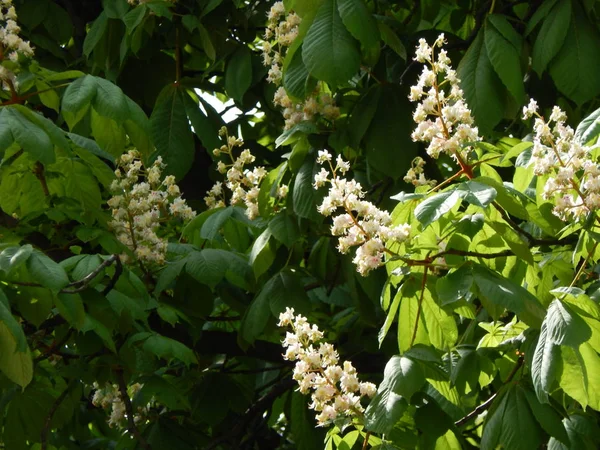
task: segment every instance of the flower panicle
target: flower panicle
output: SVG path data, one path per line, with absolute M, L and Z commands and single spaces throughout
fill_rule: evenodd
M 361 403 L 361 399 L 365 397 L 373 397 L 377 390 L 375 384 L 368 382 L 360 382 L 356 370 L 350 361 L 341 362 L 338 354 L 333 345 L 321 341 L 324 333 L 315 325 L 311 325 L 304 316 L 296 315 L 293 308 L 286 308 L 286 312 L 280 313 L 278 327 L 291 327 L 292 332 L 287 332 L 282 344 L 285 349 L 284 359 L 296 362 L 292 378 L 297 381 L 301 394 L 311 394 L 311 408 L 318 412 L 316 419 L 319 427 L 328 425 L 340 417 L 352 417 L 362 415 L 364 408 Z
M 216 182 L 204 198 L 206 204 L 209 209 L 224 207 L 226 203 L 225 187 L 231 192 L 230 205 L 244 205 L 246 209 L 246 214 L 249 219 L 255 219 L 259 214 L 258 199 L 261 182 L 267 174 L 266 168 L 259 166 L 250 169 L 246 166 L 255 162 L 256 158 L 248 149 L 242 150 L 238 157 L 234 157 L 234 151 L 236 147 L 243 147 L 244 141 L 234 136 L 229 136 L 226 127 L 222 127 L 219 134 L 225 138 L 226 143 L 219 148 L 212 150 L 215 156 L 224 155 L 229 161 L 229 165 L 221 160 L 217 163 L 217 170 L 226 177 L 225 183 L 220 181 Z M 282 200 L 287 196 L 288 186 L 282 183 L 277 190 L 277 198 Z
M 566 122 L 567 118 L 566 113 L 557 106 L 553 107 L 548 120 L 540 115 L 536 101 L 532 98 L 528 105 L 523 108 L 523 120 L 534 118 L 533 131 L 534 131 L 533 144 L 530 163 L 533 167 L 534 173 L 538 176 L 548 176 L 542 195 L 544 199 L 554 201 L 553 213 L 563 221 L 585 219 L 589 213 L 600 209 L 600 167 L 592 158 L 591 152 L 595 147 L 586 147 L 575 139 L 575 132 Z
M 18 85 L 16 75 L 20 70 L 21 58 L 31 58 L 34 53 L 29 41 L 24 40 L 19 36 L 21 29 L 17 22 L 18 16 L 11 0 L 0 0 L 0 81 L 5 89 L 18 89 Z M 3 64 L 6 60 L 7 64 Z
M 129 248 L 139 261 L 159 265 L 164 264 L 167 248 L 167 240 L 159 236 L 161 229 L 161 224 L 171 218 L 177 218 L 184 222 L 191 220 L 196 214 L 181 196 L 181 192 L 172 175 L 163 177 L 162 172 L 166 166 L 160 157 L 145 171 L 138 151 L 132 150 L 122 155 L 119 160 L 119 165 L 115 172 L 116 178 L 112 183 L 110 189 L 113 195 L 107 202 L 111 209 L 113 220 L 108 224 L 116 233 L 118 240 Z M 123 256 L 126 262 L 127 257 Z
M 438 158 L 440 154 L 445 153 L 458 160 L 466 160 L 471 147 L 472 143 L 481 139 L 470 110 L 465 100 L 456 71 L 452 68 L 451 61 L 446 51 L 442 48 L 445 43 L 445 37 L 442 33 L 431 46 L 424 39 L 420 39 L 419 44 L 416 50 L 414 60 L 424 64 L 423 70 L 418 79 L 417 84 L 411 87 L 409 99 L 414 102 L 419 102 L 412 118 L 418 124 L 411 136 L 414 141 L 428 142 L 427 153 L 433 158 Z M 409 174 L 410 182 L 415 181 L 413 174 Z
M 361 275 L 365 276 L 371 271 L 383 265 L 386 251 L 386 244 L 406 242 L 410 235 L 411 228 L 409 224 L 393 225 L 391 216 L 388 212 L 380 209 L 370 202 L 364 199 L 365 193 L 359 183 L 351 179 L 342 178 L 350 169 L 350 164 L 338 155 L 335 161 L 327 150 L 318 151 L 317 162 L 325 166 L 314 176 L 314 187 L 318 188 L 329 184 L 329 191 L 318 208 L 319 212 L 326 216 L 333 216 L 332 235 L 339 236 L 337 249 L 344 254 L 349 252 L 351 248 L 357 247 L 353 261 Z

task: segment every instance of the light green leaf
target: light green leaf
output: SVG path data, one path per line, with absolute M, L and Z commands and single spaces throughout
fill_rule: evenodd
M 22 327 L 12 315 L 9 301 L 1 288 L 0 289 L 0 320 L 11 334 L 15 342 L 15 351 L 22 352 L 26 352 L 28 348 L 26 337 Z
M 596 138 L 600 133 L 600 108 L 599 108 L 583 119 L 577 127 L 575 133 L 575 139 L 580 143 L 578 144 L 584 145 L 589 142 Z
M 600 410 L 600 358 L 589 343 L 585 343 L 580 346 L 579 350 L 564 346 L 560 347 L 560 351 L 562 358 L 561 371 L 559 375 L 559 385 L 564 391 L 568 395 L 574 399 L 582 405 L 584 409 L 589 406 L 597 411 Z
M 2 117 L 12 133 L 14 139 L 21 147 L 25 151 L 31 154 L 33 158 L 39 161 L 43 164 L 49 164 L 55 161 L 54 145 L 52 141 L 45 131 L 39 126 L 29 120 L 14 107 L 8 106 L 3 108 L 3 113 Z
M 424 228 L 436 221 L 454 207 L 457 201 L 461 199 L 461 193 L 454 187 L 447 191 L 437 193 L 420 203 L 415 209 L 415 216 L 421 223 Z
M 470 180 L 456 185 L 457 190 L 465 201 L 480 207 L 484 208 L 490 204 L 497 197 L 497 190 L 486 184 L 480 183 L 476 181 Z
M 305 37 L 302 49 L 303 60 L 310 74 L 316 78 L 324 81 L 333 86 L 345 84 L 353 77 L 360 67 L 360 56 L 357 43 L 345 27 L 339 14 L 337 6 L 337 0 L 325 0 L 319 8 L 312 24 Z
M 12 381 L 24 388 L 32 381 L 33 373 L 33 363 L 28 346 L 24 351 L 17 351 L 17 340 L 7 325 L 2 321 L 0 324 L 0 370 Z

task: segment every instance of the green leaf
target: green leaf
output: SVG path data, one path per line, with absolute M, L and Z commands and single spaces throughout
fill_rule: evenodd
M 269 228 L 266 228 L 255 241 L 252 247 L 249 257 L 249 261 L 253 268 L 254 274 L 257 279 L 270 268 L 275 258 L 275 253 L 270 241 L 271 235 Z
M 324 81 L 333 86 L 346 84 L 358 71 L 360 64 L 360 54 L 357 48 L 357 43 L 352 36 L 346 29 L 339 14 L 337 6 L 337 0 L 325 0 L 319 8 L 312 24 L 305 37 L 302 48 L 302 54 L 303 60 L 310 74 L 316 78 Z
M 484 29 L 478 34 L 460 62 L 457 71 L 459 77 L 462 81 L 461 86 L 464 91 L 466 101 L 472 109 L 476 122 L 484 132 L 492 129 L 502 118 L 505 107 L 502 93 L 505 89 L 501 81 L 495 71 L 488 55 L 484 37 Z
M 398 36 L 395 31 L 382 21 L 378 21 L 377 23 L 383 42 L 388 46 L 399 56 L 405 61 L 407 60 L 407 56 L 406 49 L 404 45 Z
M 12 315 L 9 301 L 1 288 L 0 289 L 0 320 L 11 334 L 15 342 L 15 351 L 20 352 L 26 352 L 28 348 L 26 337 L 22 327 Z
M 225 250 L 208 248 L 198 251 L 194 251 L 187 256 L 185 268 L 187 272 L 198 281 L 209 286 L 214 289 L 218 283 L 226 277 L 231 281 L 236 270 L 247 269 L 247 263 L 234 253 Z M 240 276 L 246 276 L 246 273 L 241 273 Z
M 548 435 L 552 436 L 568 446 L 569 444 L 569 438 L 562 421 L 562 417 L 549 405 L 540 403 L 535 395 L 532 391 L 523 389 L 525 396 L 531 410 L 535 418 L 542 428 Z
M 143 345 L 143 349 L 148 352 L 155 354 L 158 357 L 169 361 L 175 358 L 187 365 L 196 364 L 198 361 L 193 351 L 182 343 L 173 339 L 160 335 L 156 333 L 152 333 L 152 335 L 146 339 Z
M 289 248 L 300 238 L 300 231 L 297 224 L 290 215 L 284 212 L 280 212 L 272 218 L 269 222 L 268 228 L 273 236 Z
M 55 302 L 59 312 L 70 325 L 79 331 L 83 328 L 85 321 L 85 311 L 82 300 L 79 294 L 58 294 L 55 299 Z
M 135 28 L 141 24 L 145 16 L 147 9 L 145 5 L 141 4 L 138 7 L 134 8 L 125 15 L 122 19 L 125 24 L 127 29 L 127 33 L 130 34 L 135 30 Z
M 461 193 L 454 187 L 449 190 L 435 194 L 429 197 L 418 205 L 415 209 L 415 217 L 421 222 L 423 229 L 440 218 L 454 207 L 457 201 L 461 199 Z
M 120 88 L 111 82 L 103 78 L 95 77 L 96 90 L 96 94 L 93 99 L 93 108 L 101 115 L 113 119 L 118 122 L 121 122 L 132 118 L 130 109 L 128 99 Z
M 311 158 L 307 158 L 295 177 L 292 193 L 292 199 L 294 211 L 299 217 L 314 220 L 319 220 L 321 216 L 318 214 L 317 209 L 319 196 L 317 192 L 313 187 L 313 172 L 317 163 Z
M 20 111 L 13 107 L 8 106 L 3 108 L 3 112 L 2 116 L 3 120 L 9 128 L 15 141 L 20 145 L 23 150 L 31 154 L 33 158 L 39 161 L 43 164 L 49 164 L 55 161 L 54 145 L 51 139 L 48 135 L 41 127 L 27 119 Z
M 575 138 L 579 144 L 584 145 L 596 138 L 600 133 L 600 108 L 599 108 L 583 119 L 577 127 L 575 133 Z
M 240 46 L 236 52 L 232 56 L 227 65 L 225 76 L 225 87 L 229 96 L 240 103 L 241 103 L 244 95 L 252 83 L 252 74 L 251 51 L 245 46 Z
M 90 29 L 87 33 L 83 45 L 83 52 L 85 56 L 89 58 L 90 55 L 102 38 L 107 28 L 108 22 L 108 16 L 103 10 L 93 23 Z
M 539 76 L 546 68 L 552 59 L 556 56 L 563 46 L 568 35 L 569 26 L 571 21 L 571 0 L 560 0 L 554 5 L 545 18 L 534 44 L 532 54 L 532 66 Z
M 57 263 L 41 252 L 35 250 L 30 256 L 26 263 L 29 273 L 34 279 L 45 287 L 57 290 L 64 288 L 70 282 L 64 269 Z
M 480 296 L 491 303 L 500 306 L 516 313 L 522 321 L 534 328 L 540 327 L 545 314 L 545 310 L 534 295 L 519 285 L 508 279 L 501 276 L 484 266 L 477 264 L 473 264 L 473 273 L 474 281 L 477 286 Z
M 559 385 L 564 391 L 568 395 L 582 405 L 584 409 L 589 406 L 597 411 L 600 410 L 600 358 L 596 352 L 589 343 L 583 343 L 578 350 L 570 347 L 559 347 L 562 358 L 561 371 L 559 377 Z
M 486 17 L 484 37 L 486 49 L 489 59 L 496 72 L 517 103 L 522 103 L 524 99 L 525 93 L 523 82 L 523 76 L 520 65 L 521 50 L 520 37 L 514 30 L 510 24 L 503 15 L 492 14 Z M 515 42 L 509 40 L 513 34 L 516 35 Z M 504 33 L 510 33 L 510 29 L 512 32 L 507 39 Z M 517 48 L 514 43 L 519 43 Z
M 199 138 L 206 150 L 210 151 L 221 146 L 222 144 L 219 137 L 217 128 L 214 124 L 204 113 L 199 106 L 199 102 L 193 100 L 192 96 L 184 94 L 183 98 L 185 106 L 185 111 L 191 123 L 195 134 Z
M 378 334 L 378 340 L 380 348 L 397 314 L 399 305 L 402 298 L 400 289 L 396 293 L 387 313 L 386 319 L 383 325 Z
M 560 362 L 560 348 L 548 338 L 549 333 L 547 329 L 547 325 L 545 321 L 542 326 L 531 364 L 531 372 L 533 384 L 537 397 L 541 403 L 549 403 L 548 394 L 551 390 L 558 374 L 558 370 Z
M 553 343 L 557 345 L 567 345 L 577 349 L 579 345 L 587 341 L 591 336 L 591 329 L 583 319 L 572 311 L 571 308 L 556 298 L 549 306 L 544 322 L 547 328 L 547 338 Z
M 180 180 L 188 172 L 194 160 L 194 147 L 193 136 L 191 132 L 183 98 L 186 94 L 175 86 L 169 85 L 162 91 L 157 100 L 150 122 L 152 137 L 157 149 L 157 155 L 161 156 L 167 165 L 166 171 Z
M 90 75 L 86 75 L 69 84 L 63 95 L 61 109 L 71 130 L 82 117 L 82 112 L 87 111 L 94 100 L 97 92 L 95 77 Z M 65 113 L 69 113 L 73 118 L 71 121 Z
M 600 92 L 600 62 L 596 56 L 600 53 L 600 34 L 595 26 L 587 18 L 579 5 L 574 3 L 574 12 L 568 31 L 564 37 L 564 44 L 550 66 L 549 71 L 558 89 L 568 97 L 580 105 L 593 98 Z M 558 8 L 561 4 L 570 5 L 570 1 L 565 0 L 557 5 Z M 553 29 L 552 33 L 555 37 L 560 31 Z M 559 20 L 564 20 L 564 17 Z
M 386 365 L 384 372 L 384 380 L 388 380 L 386 385 L 394 392 L 400 395 L 409 401 L 413 394 L 419 391 L 425 383 L 425 375 L 419 364 L 410 358 L 403 356 L 393 356 Z
M 290 61 L 283 74 L 283 86 L 290 97 L 302 100 L 306 97 L 309 85 L 308 84 L 310 75 L 302 59 L 302 52 L 297 49 L 291 57 Z
M 375 20 L 362 0 L 337 0 L 338 11 L 343 23 L 352 36 L 361 43 L 362 46 L 368 49 L 379 44 L 379 30 Z
M 523 389 L 518 385 L 510 385 L 496 397 L 486 417 L 480 448 L 493 449 L 500 447 L 513 450 L 531 450 L 540 446 L 542 439 L 540 429 L 530 411 Z
M 494 201 L 497 195 L 497 191 L 489 185 L 470 180 L 456 185 L 457 190 L 465 201 L 480 207 L 484 208 Z
M 0 322 L 0 370 L 12 381 L 24 388 L 32 381 L 33 375 L 33 363 L 30 352 L 28 347 L 25 351 L 17 351 L 17 340 L 5 322 Z
M 377 393 L 370 403 L 365 412 L 365 426 L 369 431 L 386 434 L 391 430 L 402 415 L 408 406 L 406 399 L 397 393 L 398 388 L 411 394 L 419 390 L 424 383 L 424 377 L 419 373 L 420 367 L 413 362 L 408 362 L 403 365 L 398 361 L 403 358 L 395 355 L 386 365 L 384 372 L 384 379 L 378 388 Z M 399 386 L 399 380 L 406 379 L 411 384 L 407 387 Z M 420 380 L 416 377 L 420 374 Z M 407 357 L 403 359 L 410 361 Z
M 436 290 L 442 306 L 456 302 L 465 297 L 472 287 L 474 281 L 471 266 L 467 264 L 464 264 L 454 271 L 440 278 L 436 281 Z

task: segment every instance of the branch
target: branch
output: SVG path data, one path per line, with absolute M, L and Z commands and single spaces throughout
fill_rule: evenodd
M 459 427 L 463 425 L 479 415 L 490 407 L 493 402 L 497 396 L 499 392 L 496 392 L 486 401 L 482 404 L 476 407 L 475 409 L 459 420 L 455 422 L 455 426 Z M 524 356 L 520 355 L 515 366 L 503 384 L 504 386 L 510 382 L 524 362 Z
M 139 430 L 135 424 L 134 418 L 134 414 L 132 406 L 131 401 L 127 392 L 127 385 L 126 385 L 122 370 L 118 370 L 116 374 L 120 393 L 123 401 L 125 405 L 126 414 L 128 423 L 128 430 L 131 435 L 136 439 L 141 448 L 147 450 L 151 450 L 151 447 L 145 439 L 141 434 Z
M 51 426 L 51 422 L 54 415 L 58 409 L 61 404 L 67 396 L 71 390 L 76 384 L 76 380 L 72 380 L 67 386 L 66 388 L 55 401 L 50 410 L 47 416 L 43 427 L 41 433 L 41 450 L 47 450 L 47 446 L 48 434 L 50 430 Z
M 46 352 L 40 355 L 34 359 L 34 362 L 38 362 L 46 359 L 52 355 L 57 354 L 70 338 L 74 330 L 70 328 L 64 338 L 59 342 L 55 341 L 47 350 Z

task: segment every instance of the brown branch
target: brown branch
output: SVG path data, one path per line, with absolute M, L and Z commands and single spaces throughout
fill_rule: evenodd
M 497 396 L 499 392 L 496 392 L 486 401 L 482 404 L 478 406 L 472 411 L 462 418 L 455 422 L 455 426 L 459 427 L 463 425 L 479 415 L 484 411 L 488 409 L 491 405 Z M 507 378 L 503 385 L 510 383 L 517 372 L 524 362 L 524 355 L 520 355 L 515 366 Z
M 42 163 L 38 161 L 36 161 L 33 168 L 33 173 L 40 182 L 42 187 L 43 192 L 46 197 L 50 196 L 50 195 L 46 179 L 44 173 L 44 167 Z
M 122 370 L 118 370 L 116 374 L 120 393 L 125 406 L 128 425 L 128 431 L 136 440 L 140 447 L 146 450 L 151 450 L 151 447 L 142 435 L 136 425 L 135 425 L 133 408 L 127 391 L 127 387 Z
M 73 328 L 70 328 L 64 338 L 58 342 L 56 341 L 49 346 L 45 353 L 42 354 L 35 358 L 34 361 L 36 363 L 46 359 L 52 355 L 60 352 L 60 350 L 66 343 L 70 338 L 73 332 Z
M 40 438 L 41 440 L 41 450 L 47 450 L 48 440 L 48 435 L 50 431 L 52 418 L 73 387 L 77 384 L 76 380 L 72 380 L 67 386 L 66 388 L 55 401 L 52 406 L 46 418 L 44 425 L 42 429 Z
M 366 450 L 368 445 L 368 443 L 371 433 L 369 430 L 365 435 L 363 446 L 362 445 L 362 450 Z

